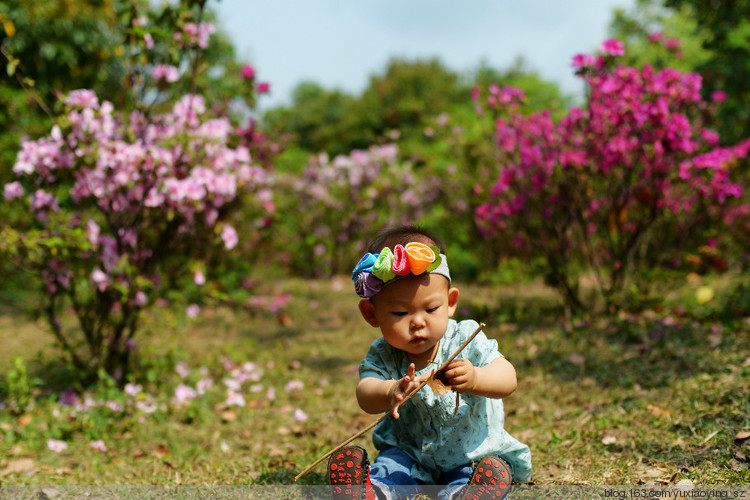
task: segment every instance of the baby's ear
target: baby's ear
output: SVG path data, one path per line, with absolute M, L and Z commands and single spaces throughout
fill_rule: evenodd
M 373 303 L 370 300 L 364 299 L 359 302 L 359 309 L 362 316 L 368 324 L 374 327 L 378 327 L 379 325 L 376 317 Z
M 449 317 L 453 316 L 457 308 L 459 296 L 460 294 L 458 288 L 449 288 L 448 297 L 448 307 Z

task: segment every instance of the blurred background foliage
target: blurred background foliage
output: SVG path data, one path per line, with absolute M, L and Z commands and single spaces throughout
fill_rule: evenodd
M 7 69 L 0 80 L 0 183 L 15 179 L 11 169 L 22 137 L 36 138 L 49 132 L 62 95 L 75 88 L 90 88 L 120 108 L 145 107 L 154 112 L 188 92 L 201 93 L 219 114 L 229 115 L 238 129 L 238 140 L 251 147 L 255 158 L 278 179 L 273 201 L 278 208 L 266 228 L 248 228 L 249 238 L 229 260 L 216 262 L 229 289 L 257 270 L 280 276 L 296 274 L 312 249 L 338 245 L 343 254 L 324 267 L 326 273 L 348 273 L 346 262 L 355 260 L 365 242 L 349 239 L 378 229 L 366 226 L 364 232 L 336 226 L 336 210 L 357 211 L 363 208 L 352 203 L 327 209 L 326 228 L 301 232 L 300 228 L 319 220 L 299 198 L 302 192 L 293 180 L 323 165 L 334 164 L 337 157 L 352 159 L 351 152 L 394 143 L 397 147 L 396 172 L 408 171 L 418 179 L 440 179 L 439 183 L 424 182 L 431 203 L 408 221 L 436 228 L 448 243 L 462 278 L 494 283 L 529 280 L 546 273 L 537 259 L 511 259 L 484 242 L 474 220 L 474 209 L 486 200 L 498 173 L 487 166 L 494 161 L 494 116 L 478 111 L 475 92 L 486 92 L 490 85 L 521 87 L 525 94 L 521 112 L 532 113 L 547 109 L 555 120 L 581 104 L 580 99 L 563 93 L 556 83 L 545 80 L 521 58 L 507 68 L 493 68 L 480 61 L 472 72 L 458 73 L 435 58 L 407 60 L 396 58 L 370 76 L 369 84 L 359 95 L 324 87 L 312 80 L 298 83 L 290 104 L 257 112 L 241 73 L 245 61 L 240 61 L 227 34 L 219 26 L 205 51 L 186 68 L 194 77 L 163 88 L 156 98 L 144 93 L 143 75 L 133 70 L 133 65 L 175 64 L 182 56 L 167 42 L 181 10 L 119 0 L 7 0 L 0 5 L 0 40 Z M 614 11 L 609 33 L 627 44 L 624 63 L 638 68 L 647 62 L 657 68 L 669 67 L 702 73 L 705 98 L 720 90 L 726 94 L 713 125 L 726 145 L 750 136 L 747 80 L 750 69 L 750 0 L 715 1 L 681 0 L 638 0 L 634 9 Z M 643 269 L 643 273 L 716 272 L 697 248 L 675 268 L 673 259 L 650 259 L 654 269 Z M 732 254 L 722 255 L 723 269 L 742 269 L 746 261 L 749 229 L 739 219 Z M 8 299 L 26 283 L 7 262 L 0 264 L 0 286 Z M 29 215 L 4 203 L 0 204 L 0 224 L 22 224 Z M 205 21 L 216 22 L 212 4 L 202 1 L 180 3 L 200 5 L 200 14 Z M 378 203 L 377 195 L 367 210 L 389 211 L 396 202 Z M 146 29 L 133 25 L 132 20 L 147 12 L 151 21 Z M 154 40 L 154 48 L 145 52 L 142 41 L 147 32 Z M 352 194 L 331 185 L 329 191 L 345 197 Z M 747 164 L 736 166 L 746 176 Z M 653 34 L 659 34 L 662 43 L 654 43 Z

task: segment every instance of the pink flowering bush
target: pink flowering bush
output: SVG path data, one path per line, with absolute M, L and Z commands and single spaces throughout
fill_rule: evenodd
M 29 269 L 41 282 L 45 302 L 39 307 L 56 338 L 80 373 L 95 379 L 101 371 L 123 377 L 133 350 L 140 312 L 154 304 L 168 304 L 171 298 L 183 303 L 188 317 L 198 317 L 205 300 L 222 300 L 219 267 L 227 265 L 227 250 L 238 253 L 259 240 L 258 232 L 269 225 L 274 206 L 266 180 L 273 149 L 269 138 L 256 130 L 251 133 L 237 126 L 254 106 L 258 88 L 253 67 L 237 61 L 226 37 L 216 30 L 204 0 L 188 0 L 156 6 L 145 0 L 114 4 L 118 25 L 112 34 L 125 49 L 122 56 L 125 73 L 116 89 L 103 88 L 101 93 L 84 88 L 70 92 L 55 106 L 54 126 L 41 138 L 23 141 L 12 171 L 16 177 L 3 185 L 2 194 L 12 213 L 22 214 L 0 230 L 0 253 L 20 269 Z M 77 328 L 65 320 L 69 309 L 77 320 Z M 260 162 L 250 159 L 257 152 L 263 153 Z M 234 226 L 250 228 L 241 233 Z
M 564 118 L 555 122 L 547 111 L 526 116 L 516 111 L 517 96 L 511 96 L 495 126 L 499 171 L 488 201 L 475 210 L 478 224 L 499 249 L 541 258 L 548 269 L 548 282 L 560 290 L 572 308 L 586 308 L 577 283 L 582 272 L 592 271 L 596 288 L 609 308 L 617 308 L 628 278 L 633 277 L 637 257 L 649 255 L 652 263 L 676 257 L 679 246 L 708 240 L 701 230 L 712 224 L 727 223 L 743 193 L 733 167 L 748 154 L 750 140 L 733 147 L 719 147 L 719 136 L 702 125 L 708 105 L 701 100 L 701 76 L 669 69 L 654 71 L 649 65 L 639 69 L 616 65 L 617 57 L 624 54 L 623 45 L 614 39 L 604 42 L 600 55 L 577 55 L 572 61 L 577 73 L 588 84 L 588 100 L 586 108 L 572 108 Z
M 211 116 L 201 95 L 186 95 L 168 112 L 148 117 L 140 111 L 121 112 L 89 90 L 76 90 L 65 98 L 66 113 L 45 138 L 24 141 L 13 170 L 19 179 L 4 186 L 5 198 L 24 204 L 38 223 L 26 232 L 5 230 L 3 249 L 33 270 L 42 280 L 46 303 L 42 308 L 54 334 L 78 369 L 92 375 L 102 369 L 111 374 L 121 374 L 127 368 L 141 311 L 153 303 L 163 291 L 180 286 L 181 281 L 204 284 L 203 264 L 216 248 L 233 249 L 242 237 L 227 220 L 243 198 L 246 211 L 254 211 L 260 219 L 267 210 L 254 196 L 266 190 L 266 170 L 252 164 L 248 148 L 232 145 L 232 126 L 227 118 Z M 66 329 L 60 320 L 65 306 L 71 306 L 78 321 L 78 329 Z
M 386 225 L 416 222 L 436 198 L 435 180 L 421 178 L 410 164 L 399 160 L 396 145 L 372 146 L 369 150 L 357 150 L 346 156 L 342 155 L 331 159 L 325 153 L 311 158 L 301 175 L 280 175 L 276 182 L 275 192 L 284 205 L 278 212 L 295 215 L 278 221 L 284 226 L 285 235 L 275 238 L 282 244 L 277 253 L 293 271 L 309 276 L 321 276 L 351 271 L 351 263 L 359 258 L 353 253 L 363 251 L 363 246 L 377 229 Z

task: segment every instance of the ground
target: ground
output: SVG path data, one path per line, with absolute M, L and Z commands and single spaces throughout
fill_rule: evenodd
M 330 449 L 377 418 L 358 409 L 354 396 L 359 361 L 379 333 L 360 318 L 350 283 L 343 277 L 325 281 L 283 280 L 277 285 L 294 297 L 282 314 L 256 314 L 224 308 L 205 308 L 196 320 L 187 320 L 180 310 L 154 310 L 145 317 L 139 339 L 140 377 L 132 380 L 131 396 L 113 382 L 77 394 L 78 407 L 60 404 L 60 392 L 67 388 L 51 337 L 40 322 L 33 322 L 11 306 L 0 309 L 0 374 L 14 371 L 13 359 L 21 355 L 31 374 L 41 378 L 31 391 L 35 403 L 21 411 L 10 411 L 7 381 L 4 387 L 5 409 L 0 412 L 0 481 L 5 485 L 36 484 L 224 485 L 229 484 L 292 484 L 296 475 Z M 648 311 L 600 319 L 566 317 L 555 296 L 539 284 L 529 283 L 511 287 L 463 286 L 457 319 L 470 318 L 487 323 L 486 334 L 498 340 L 501 351 L 516 367 L 520 387 L 506 402 L 506 428 L 532 448 L 534 485 L 623 485 L 672 484 L 687 480 L 696 485 L 748 484 L 750 447 L 750 324 L 741 320 L 721 322 L 676 310 Z M 204 395 L 181 400 L 177 387 L 197 388 L 199 379 L 213 383 Z M 301 484 L 324 484 L 323 464 L 301 478 Z M 231 377 L 241 381 L 242 405 L 228 398 Z M 374 453 L 369 432 L 354 442 Z M 52 451 L 50 438 L 66 443 L 65 450 Z

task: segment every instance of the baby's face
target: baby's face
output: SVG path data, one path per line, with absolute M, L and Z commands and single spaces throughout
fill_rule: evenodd
M 408 276 L 387 285 L 376 295 L 371 300 L 373 322 L 363 310 L 364 317 L 371 325 L 380 327 L 385 340 L 392 346 L 406 352 L 411 360 L 419 365 L 430 361 L 435 349 L 446 330 L 449 319 L 455 313 L 459 293 L 457 288 L 449 288 L 449 284 L 445 277 L 435 274 L 424 274 L 417 276 Z

